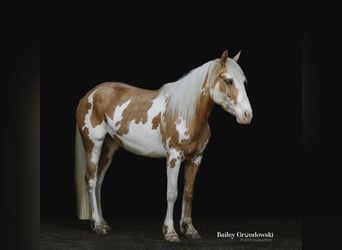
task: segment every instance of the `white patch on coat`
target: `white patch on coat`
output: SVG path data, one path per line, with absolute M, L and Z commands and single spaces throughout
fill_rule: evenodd
M 233 77 L 228 73 L 222 73 L 221 76 L 224 76 L 225 79 L 233 79 Z
M 198 166 L 200 165 L 202 158 L 202 154 L 201 154 L 196 157 L 195 158 L 193 161 L 194 164 Z
M 204 149 L 205 149 L 207 145 L 209 140 L 206 140 L 199 152 L 199 154 L 191 161 L 195 164 L 199 166 L 201 162 L 203 155 L 202 156 Z
M 97 204 L 95 189 L 96 189 L 96 177 L 93 179 L 89 180 L 88 185 L 89 189 L 89 193 L 91 208 L 91 217 L 94 222 L 95 222 L 95 226 L 99 224 L 101 219 L 100 220 L 100 216 Z
M 175 166 L 173 167 L 168 166 L 167 169 L 167 210 L 166 215 L 164 221 L 164 225 L 167 226 L 167 230 L 166 234 L 173 233 L 175 232 L 174 226 L 173 213 L 174 209 L 174 205 L 178 195 L 178 178 L 181 162 L 180 157 L 181 159 L 181 154 L 180 152 L 176 150 L 171 148 L 168 152 L 170 153 L 169 162 L 171 158 L 172 159 L 179 159 L 175 161 Z
M 113 118 L 111 121 L 111 122 L 114 126 L 115 129 L 119 129 L 121 124 L 122 116 L 123 113 L 131 101 L 131 98 L 121 105 L 116 107 L 114 111 Z M 108 120 L 108 117 L 107 118 Z
M 102 146 L 102 140 L 93 140 L 94 145 L 92 150 L 91 157 L 91 162 L 95 164 L 98 164 L 98 162 L 100 158 Z
M 180 151 L 176 149 L 172 148 L 171 147 L 168 151 L 169 155 L 168 159 L 168 163 L 169 163 L 173 160 L 180 161 L 182 161 L 184 157 L 183 158 L 183 153 Z
M 187 128 L 185 118 L 184 120 L 181 116 L 176 123 L 176 131 L 177 131 L 179 136 L 178 140 L 179 144 L 181 144 L 183 140 L 188 140 L 189 138 L 189 133 Z
M 106 129 L 105 121 L 102 121 L 100 124 L 92 128 L 93 127 L 88 128 L 89 130 L 89 138 L 94 142 L 96 140 L 101 140 L 101 142 L 104 138 L 106 133 Z
M 84 125 L 82 128 L 83 131 L 85 128 L 89 128 L 88 129 L 92 127 L 91 124 L 91 118 L 93 107 L 93 95 L 96 93 L 97 89 L 91 93 L 88 97 L 87 100 L 88 98 L 88 103 L 92 104 L 90 106 L 90 107 L 87 112 L 85 116 Z

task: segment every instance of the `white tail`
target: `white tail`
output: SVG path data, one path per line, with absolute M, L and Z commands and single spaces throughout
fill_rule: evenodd
M 88 189 L 87 184 L 85 180 L 86 168 L 86 157 L 83 143 L 78 126 L 76 124 L 75 145 L 75 179 L 76 195 L 77 211 L 77 215 L 79 219 L 84 220 L 90 219 L 90 207 L 88 193 Z

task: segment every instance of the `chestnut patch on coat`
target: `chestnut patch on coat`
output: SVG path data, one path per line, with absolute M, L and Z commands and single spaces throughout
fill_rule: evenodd
M 80 130 L 81 135 L 83 142 L 83 143 L 87 158 L 87 166 L 86 177 L 86 181 L 89 181 L 90 179 L 94 179 L 95 177 L 97 167 L 91 160 L 92 152 L 94 147 L 94 143 L 89 139 L 88 134 L 89 136 L 89 132 L 88 128 L 83 129 L 85 130 Z
M 88 182 L 93 179 L 94 179 L 96 175 L 95 176 L 96 170 L 96 165 L 92 163 L 88 163 L 87 167 L 87 171 L 85 177 L 86 182 Z
M 159 114 L 152 119 L 152 129 L 157 129 L 160 124 L 161 118 L 161 111 Z
M 222 78 L 221 80 L 220 78 L 219 87 L 219 91 L 223 93 L 227 93 L 227 87 L 228 87 Z
M 98 165 L 98 175 L 100 175 L 104 168 L 109 162 L 110 160 L 108 157 L 108 155 L 112 146 L 113 143 L 115 143 L 108 133 L 105 137 L 102 148 L 101 153 L 101 154 Z
M 237 101 L 238 91 L 234 84 L 230 85 L 228 85 L 227 88 L 227 93 L 230 99 L 232 99 L 232 100 L 236 105 Z
M 93 103 L 92 111 L 90 119 L 90 123 L 92 127 L 93 128 L 94 128 L 102 123 L 103 119 L 99 113 L 97 111 L 95 107 L 94 109 L 94 105 Z
M 137 124 L 141 122 L 144 125 L 147 121 L 148 117 L 147 113 L 150 108 L 152 107 L 153 101 L 154 100 L 141 100 L 141 98 L 131 98 L 131 101 L 127 107 L 123 112 L 122 114 L 122 118 L 119 129 L 118 128 L 117 134 L 121 135 L 126 134 L 129 132 L 129 125 L 131 121 L 133 121 Z
M 176 166 L 177 158 L 176 160 L 175 158 L 171 160 L 170 163 L 170 167 L 173 168 Z

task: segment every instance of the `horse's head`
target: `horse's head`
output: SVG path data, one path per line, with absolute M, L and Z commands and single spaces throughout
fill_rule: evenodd
M 217 75 L 214 76 L 214 80 L 211 84 L 210 89 L 210 95 L 213 101 L 223 107 L 224 110 L 230 113 L 236 117 L 236 121 L 240 124 L 250 124 L 253 115 L 252 110 L 245 88 L 246 78 L 242 70 L 237 62 L 240 56 L 240 52 L 232 58 L 228 58 L 228 52 L 227 50 L 223 52 L 221 57 L 217 63 L 217 67 L 215 71 Z

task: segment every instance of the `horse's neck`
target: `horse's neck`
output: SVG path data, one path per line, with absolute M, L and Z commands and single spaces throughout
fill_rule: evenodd
M 196 109 L 195 115 L 193 119 L 194 122 L 199 126 L 203 126 L 207 124 L 208 122 L 209 117 L 213 108 L 214 104 L 213 100 L 211 99 L 209 89 L 209 84 L 208 87 L 206 85 L 205 90 L 203 93 L 199 98 L 198 103 Z
M 196 117 L 198 118 L 196 122 L 198 122 L 202 124 L 207 124 L 210 115 L 214 105 L 215 104 L 211 97 L 210 90 L 213 84 L 216 80 L 217 71 L 218 71 L 217 65 L 215 62 L 211 62 L 213 63 L 212 69 L 208 72 L 207 73 L 204 82 L 202 86 L 202 91 L 198 101 L 197 102 Z

